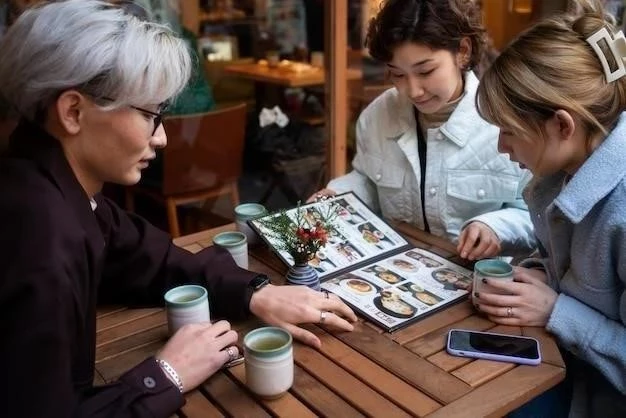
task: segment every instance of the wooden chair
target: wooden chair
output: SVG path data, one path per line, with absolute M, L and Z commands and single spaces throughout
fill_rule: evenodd
M 181 236 L 177 212 L 178 205 L 200 202 L 222 195 L 229 194 L 234 208 L 239 202 L 237 182 L 241 175 L 246 121 L 246 104 L 240 104 L 234 106 L 200 114 L 169 117 L 163 121 L 168 138 L 168 144 L 163 151 L 162 181 L 153 182 L 148 179 L 126 190 L 126 206 L 129 211 L 134 211 L 134 193 L 145 194 L 164 202 L 166 208 L 170 234 L 174 237 Z

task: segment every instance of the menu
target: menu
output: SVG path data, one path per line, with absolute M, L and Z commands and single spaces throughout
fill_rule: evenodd
M 354 193 L 346 193 L 329 199 L 300 207 L 306 221 L 311 225 L 331 206 L 337 215 L 333 221 L 337 232 L 330 237 L 326 246 L 319 250 L 309 264 L 318 271 L 322 288 L 336 294 L 359 312 L 389 332 L 394 331 L 465 297 L 472 282 L 472 272 L 426 250 L 415 248 L 372 211 Z M 275 240 L 267 235 L 258 221 L 248 221 L 252 227 L 288 266 L 294 261 L 288 253 L 278 250 Z M 298 208 L 285 212 L 293 220 Z

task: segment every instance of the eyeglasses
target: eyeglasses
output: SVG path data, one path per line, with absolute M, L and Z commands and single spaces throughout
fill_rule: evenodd
M 134 106 L 130 105 L 129 107 L 136 110 L 154 117 L 153 122 L 153 130 L 151 136 L 154 136 L 159 126 L 161 125 L 163 117 L 163 113 L 158 112 L 154 112 L 149 110 Z
M 156 131 L 161 124 L 164 116 L 164 113 L 168 106 L 168 102 L 159 105 L 160 112 L 154 112 L 137 106 L 129 105 L 129 107 L 145 114 L 149 115 L 153 117 L 153 130 L 151 136 L 155 135 Z M 110 101 L 115 101 L 108 97 L 102 97 L 103 100 Z

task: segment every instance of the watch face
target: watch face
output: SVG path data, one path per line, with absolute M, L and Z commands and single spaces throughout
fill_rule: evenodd
M 253 288 L 255 291 L 258 290 L 269 283 L 269 278 L 265 275 L 261 274 L 252 279 L 252 280 L 249 285 L 252 289 Z

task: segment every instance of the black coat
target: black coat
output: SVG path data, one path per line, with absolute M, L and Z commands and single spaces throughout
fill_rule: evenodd
M 247 316 L 251 291 L 248 284 L 257 274 L 238 268 L 229 253 L 223 250 L 210 248 L 194 255 L 173 245 L 169 236 L 138 217 L 125 212 L 103 196 L 96 196 L 97 209 L 93 210 L 88 197 L 73 173 L 58 141 L 36 126 L 22 123 L 13 134 L 7 156 L 0 160 L 0 362 L 0 416 L 17 418 L 89 416 L 142 417 L 168 417 L 184 403 L 184 399 L 151 357 L 125 374 L 117 381 L 102 387 L 93 388 L 95 348 L 96 304 L 101 302 L 138 306 L 160 306 L 165 291 L 178 284 L 193 283 L 204 285 L 208 290 L 212 317 L 243 318 Z M 144 377 L 152 377 L 157 385 L 150 388 L 144 385 Z

